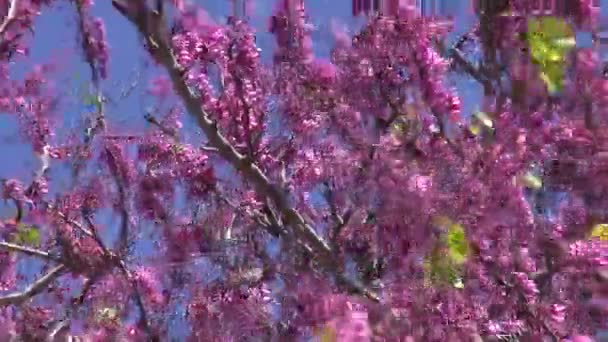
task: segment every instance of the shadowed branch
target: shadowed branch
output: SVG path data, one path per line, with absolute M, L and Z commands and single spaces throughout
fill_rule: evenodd
M 26 289 L 22 292 L 14 293 L 0 298 L 0 307 L 8 305 L 19 305 L 45 290 L 51 282 L 55 280 L 64 273 L 65 269 L 65 265 L 59 265 L 50 270 L 49 272 L 37 280 L 33 283 Z

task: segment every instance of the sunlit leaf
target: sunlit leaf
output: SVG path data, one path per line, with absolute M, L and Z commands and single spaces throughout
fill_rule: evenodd
M 472 134 L 476 135 L 476 136 L 480 134 L 481 130 L 481 129 L 480 125 L 476 124 L 472 124 L 469 126 L 469 130 L 470 130 Z
M 18 243 L 34 246 L 39 246 L 41 239 L 40 232 L 35 227 L 24 225 L 19 225 L 15 237 L 15 242 Z
M 538 36 L 542 38 L 551 39 L 561 38 L 573 36 L 574 32 L 571 25 L 564 19 L 559 17 L 547 16 L 542 17 L 533 17 L 528 20 L 528 30 L 529 34 Z
M 603 241 L 608 241 L 608 224 L 598 224 L 593 227 L 593 228 L 591 232 L 591 237 L 598 238 Z
M 459 224 L 452 224 L 448 230 L 447 237 L 448 256 L 457 264 L 461 264 L 465 262 L 468 255 L 469 249 L 468 241 L 466 239 L 464 228 Z
M 536 190 L 537 190 L 543 187 L 542 181 L 539 177 L 535 175 L 531 172 L 527 172 L 522 178 L 524 185 L 529 188 Z
M 553 17 L 544 17 L 540 18 L 533 18 L 528 21 L 528 42 L 532 58 L 540 67 L 540 77 L 545 82 L 550 93 L 554 93 L 561 90 L 565 73 L 564 69 L 565 67 L 566 57 L 570 50 L 576 46 L 576 41 L 573 29 L 569 23 L 564 19 Z
M 563 66 L 559 63 L 549 63 L 543 67 L 543 70 L 540 75 L 541 79 L 546 83 L 548 91 L 551 93 L 554 93 L 562 89 L 565 72 Z
M 455 283 L 460 276 L 461 268 L 454 262 L 453 262 L 446 252 L 439 248 L 435 248 L 427 258 L 423 261 L 424 279 L 425 286 L 429 287 L 436 286 L 454 286 Z
M 493 128 L 493 122 L 491 117 L 486 113 L 481 111 L 477 111 L 474 115 L 474 116 L 476 119 L 477 120 L 485 126 L 489 128 Z

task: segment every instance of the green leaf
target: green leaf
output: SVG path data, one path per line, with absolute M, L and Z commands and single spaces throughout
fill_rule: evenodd
M 449 229 L 447 235 L 447 240 L 448 254 L 451 260 L 457 264 L 461 264 L 465 262 L 469 252 L 469 247 L 468 242 L 466 239 L 464 228 L 459 224 L 452 224 Z
M 472 123 L 469 127 L 470 132 L 476 136 L 480 134 L 481 133 L 481 129 L 480 125 Z
M 17 231 L 15 238 L 15 242 L 33 246 L 37 246 L 40 244 L 41 240 L 40 232 L 34 226 L 19 225 Z
M 561 90 L 563 86 L 563 81 L 565 72 L 562 63 L 550 63 L 543 67 L 541 73 L 540 77 L 546 82 L 547 88 L 550 93 L 554 93 Z
M 554 93 L 561 90 L 565 73 L 564 69 L 567 55 L 571 49 L 575 47 L 576 43 L 574 32 L 571 26 L 566 20 L 555 17 L 544 17 L 540 18 L 533 18 L 528 21 L 528 32 L 527 36 L 532 58 L 540 67 L 540 76 L 546 84 L 549 92 Z
M 462 282 L 462 265 L 467 259 L 469 252 L 469 244 L 466 238 L 464 228 L 459 224 L 453 222 L 450 218 L 443 216 L 438 216 L 433 218 L 433 224 L 446 230 L 441 240 L 425 258 L 423 262 L 423 266 L 425 278 L 425 284 L 431 286 L 435 286 L 439 285 L 460 288 L 465 285 Z
M 568 37 L 574 36 L 574 32 L 572 26 L 564 18 L 549 16 L 543 17 L 534 17 L 528 20 L 528 31 L 529 35 L 551 40 L 552 39 Z
M 452 261 L 441 249 L 437 248 L 432 251 L 430 256 L 426 258 L 423 263 L 425 286 L 454 286 L 460 277 L 461 270 L 459 266 Z

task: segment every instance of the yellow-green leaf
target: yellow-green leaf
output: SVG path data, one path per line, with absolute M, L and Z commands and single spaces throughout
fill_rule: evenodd
M 438 247 L 432 251 L 430 256 L 426 257 L 423 263 L 424 277 L 425 286 L 453 286 L 457 283 L 457 279 L 460 278 L 460 267 L 455 263 L 443 252 Z
M 35 227 L 23 225 L 19 225 L 16 234 L 15 238 L 15 242 L 33 246 L 39 246 L 41 238 L 39 231 Z
M 459 224 L 452 224 L 448 230 L 447 236 L 447 240 L 448 254 L 451 260 L 458 264 L 461 264 L 465 262 L 468 255 L 469 249 L 468 241 L 466 239 L 464 228 Z
M 535 35 L 544 39 L 554 39 L 574 36 L 574 31 L 569 22 L 562 18 L 550 16 L 546 16 L 544 17 L 533 17 L 528 20 L 528 33 L 531 35 Z
M 608 241 L 608 224 L 598 224 L 593 227 L 593 228 L 591 232 L 591 237 L 599 238 L 600 240 L 604 241 Z
M 493 122 L 491 117 L 486 113 L 481 111 L 477 111 L 474 115 L 475 118 L 486 127 L 491 128 L 493 127 Z
M 470 132 L 476 136 L 480 134 L 481 130 L 481 129 L 480 125 L 474 123 L 469 126 L 469 128 Z
M 536 190 L 542 188 L 542 180 L 537 176 L 530 172 L 528 172 L 522 177 L 525 186 L 532 189 Z
M 528 43 L 532 58 L 540 67 L 540 77 L 545 82 L 550 93 L 558 92 L 562 87 L 566 57 L 570 50 L 575 47 L 576 43 L 574 32 L 571 25 L 565 19 L 554 17 L 543 17 L 541 18 L 533 18 L 528 21 Z

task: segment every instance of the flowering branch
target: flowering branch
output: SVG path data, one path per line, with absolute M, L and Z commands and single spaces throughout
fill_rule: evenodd
M 137 282 L 133 277 L 132 273 L 128 269 L 124 261 L 120 260 L 118 264 L 119 268 L 123 274 L 131 284 L 132 289 L 134 294 L 136 304 L 138 308 L 140 315 L 140 324 L 145 332 L 150 337 L 150 341 L 154 342 L 158 340 L 157 336 L 152 332 L 150 324 L 147 315 L 143 299 L 139 290 Z
M 0 298 L 0 307 L 8 305 L 18 305 L 28 300 L 41 292 L 52 282 L 62 275 L 65 270 L 65 265 L 60 265 L 53 268 L 53 269 L 30 285 L 27 289 L 22 292 L 10 294 L 6 296 Z
M 176 92 L 182 99 L 188 111 L 196 120 L 199 126 L 207 137 L 210 145 L 218 150 L 218 154 L 222 157 L 236 169 L 242 172 L 245 178 L 252 183 L 259 194 L 271 199 L 283 217 L 286 224 L 292 228 L 296 238 L 311 248 L 315 256 L 315 260 L 326 270 L 334 274 L 353 291 L 361 294 L 377 302 L 378 296 L 362 286 L 347 279 L 339 269 L 338 263 L 333 252 L 327 243 L 320 238 L 311 226 L 307 224 L 301 214 L 290 205 L 285 191 L 272 183 L 257 165 L 250 158 L 239 153 L 219 131 L 217 125 L 201 107 L 200 99 L 190 90 L 184 79 L 187 70 L 180 66 L 172 52 L 162 15 L 157 11 L 150 11 L 143 0 L 128 2 L 118 0 L 113 0 L 113 6 L 130 21 L 136 26 L 145 39 L 152 57 L 166 69 L 169 74 Z
M 60 218 L 66 223 L 75 227 L 80 231 L 86 235 L 90 237 L 95 239 L 95 234 L 83 226 L 83 225 L 76 221 L 68 218 L 66 215 L 61 212 L 57 210 L 56 215 Z M 52 210 L 54 207 L 50 204 L 47 206 L 49 210 Z

